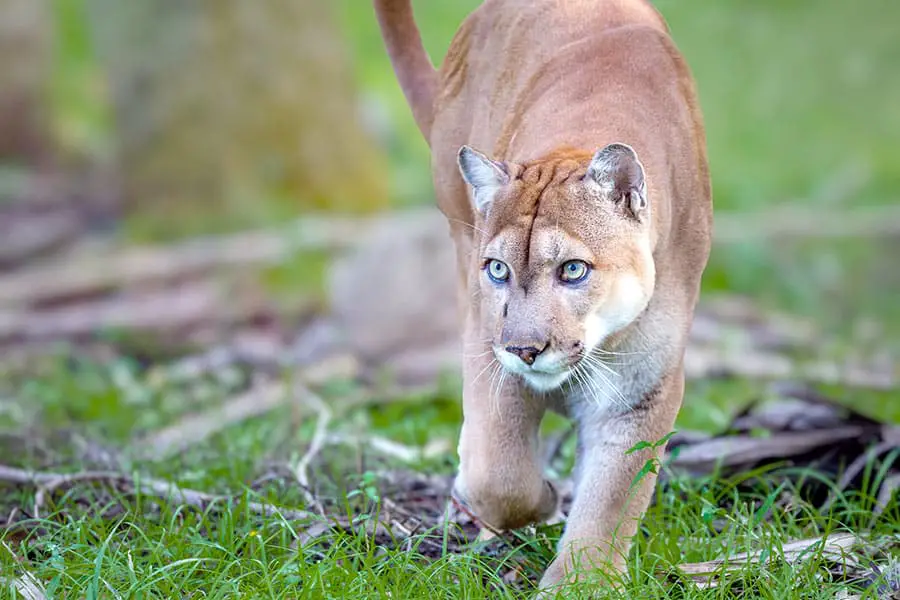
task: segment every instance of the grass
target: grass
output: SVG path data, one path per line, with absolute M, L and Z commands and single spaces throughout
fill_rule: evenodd
M 40 540 L 27 540 L 20 545 L 27 557 L 25 564 L 39 580 L 47 581 L 51 597 L 170 598 L 201 591 L 206 598 L 519 598 L 528 596 L 501 582 L 504 564 L 523 559 L 536 566 L 546 562 L 554 531 L 520 535 L 519 549 L 504 549 L 492 555 L 475 548 L 436 560 L 421 555 L 415 541 L 410 549 L 384 550 L 365 534 L 342 534 L 329 539 L 327 547 L 296 545 L 294 526 L 278 518 L 259 520 L 247 514 L 239 505 L 215 512 L 163 508 L 151 519 L 134 517 L 148 508 L 145 499 L 122 500 L 130 510 L 114 520 L 87 516 L 73 522 L 51 517 L 41 523 L 48 531 Z M 758 523 L 752 497 L 727 512 L 714 506 L 721 498 L 721 488 L 690 483 L 661 496 L 648 517 L 644 532 L 634 552 L 626 597 L 655 598 L 729 598 L 741 592 L 750 597 L 779 599 L 798 598 L 833 598 L 849 584 L 822 578 L 829 570 L 813 549 L 809 560 L 797 566 L 778 562 L 783 541 L 792 537 L 817 536 L 848 526 L 838 517 L 799 512 L 772 523 Z M 688 582 L 662 578 L 683 561 L 720 557 L 722 547 L 768 552 L 772 562 L 766 567 L 751 566 L 724 577 L 717 589 L 699 590 Z M 896 517 L 875 523 L 875 534 L 897 535 Z M 725 533 L 710 532 L 710 515 L 722 516 L 729 522 Z M 16 566 L 9 557 L 0 557 L 0 565 L 11 570 Z M 688 549 L 676 542 L 682 535 L 692 540 Z M 868 521 L 848 512 L 846 521 Z
M 43 367 L 43 376 L 22 387 L 13 377 L 0 387 L 0 394 L 18 388 L 29 414 L 4 415 L 5 432 L 32 431 L 31 437 L 10 436 L 3 454 L 23 466 L 68 472 L 84 469 L 84 439 L 118 457 L 125 471 L 167 479 L 184 487 L 236 496 L 200 509 L 85 483 L 50 495 L 39 520 L 25 520 L 0 535 L 15 557 L 0 546 L 0 573 L 8 575 L 24 568 L 44 584 L 53 598 L 165 598 L 180 597 L 235 598 L 526 598 L 534 579 L 551 558 L 561 527 L 548 526 L 516 532 L 500 544 L 466 546 L 439 557 L 433 548 L 446 543 L 443 530 L 422 532 L 401 543 L 365 532 L 364 524 L 384 511 L 383 497 L 391 498 L 376 474 L 398 468 L 450 476 L 456 467 L 453 454 L 406 464 L 361 449 L 328 448 L 314 467 L 320 496 L 333 499 L 332 511 L 346 514 L 360 527 L 298 543 L 307 524 L 254 514 L 245 503 L 256 500 L 286 507 L 303 507 L 305 499 L 290 476 L 261 478 L 277 464 L 290 465 L 310 440 L 314 418 L 300 418 L 289 406 L 238 425 L 167 461 L 150 462 L 134 460 L 135 440 L 194 411 L 212 407 L 244 384 L 240 373 L 189 384 L 165 384 L 128 361 L 105 367 L 70 358 Z M 792 540 L 821 537 L 840 531 L 867 532 L 872 539 L 900 537 L 900 506 L 895 504 L 880 516 L 873 516 L 874 499 L 864 490 L 875 489 L 883 475 L 872 469 L 862 491 L 843 494 L 828 511 L 808 502 L 773 470 L 730 477 L 674 478 L 659 488 L 630 558 L 627 598 L 728 598 L 740 593 L 762 598 L 829 598 L 855 584 L 835 575 L 827 559 L 812 550 L 810 559 L 792 565 L 779 560 L 783 545 Z M 331 430 L 351 436 L 359 432 L 379 435 L 415 448 L 444 437 L 450 447 L 455 443 L 459 416 L 454 389 L 440 394 L 343 412 Z M 720 575 L 718 587 L 702 590 L 677 572 L 677 564 L 718 559 L 743 551 L 764 553 L 766 565 L 750 564 Z M 708 382 L 699 387 L 709 402 L 734 409 L 733 398 L 752 399 L 759 389 L 742 382 Z M 0 490 L 0 509 L 33 506 L 34 490 Z M 685 411 L 678 426 L 715 426 L 719 420 Z M 336 411 L 348 389 L 336 385 L 325 396 Z M 515 568 L 523 574 L 512 584 L 502 578 Z M 563 460 L 571 466 L 573 446 L 565 446 Z M 0 598 L 16 597 L 0 586 Z

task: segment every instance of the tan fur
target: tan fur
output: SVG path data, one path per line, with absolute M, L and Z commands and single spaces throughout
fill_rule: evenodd
M 651 475 L 632 488 L 633 479 L 650 456 L 648 451 L 625 455 L 639 441 L 657 441 L 671 430 L 683 396 L 682 356 L 710 246 L 712 205 L 703 127 L 692 78 L 658 13 L 645 0 L 487 0 L 461 25 L 432 88 L 405 89 L 420 123 L 427 122 L 437 200 L 449 223 L 457 251 L 459 295 L 464 322 L 464 420 L 459 444 L 460 468 L 455 495 L 491 528 L 510 529 L 550 518 L 557 509 L 557 492 L 542 475 L 537 446 L 539 424 L 547 408 L 572 416 L 579 430 L 575 497 L 558 554 L 542 578 L 542 588 L 584 576 L 591 567 L 621 570 L 641 514 L 646 510 L 656 478 Z M 428 76 L 418 34 L 408 36 L 409 22 L 395 30 L 383 11 L 381 19 L 394 65 L 418 65 L 419 74 L 398 71 L 399 81 L 426 81 Z M 593 267 L 588 278 L 576 287 L 560 282 L 560 264 L 579 259 Z M 488 279 L 484 268 L 492 258 L 509 266 L 509 280 L 499 285 Z M 377 0 L 375 6 L 411 18 L 408 0 Z M 522 347 L 543 350 L 529 366 L 515 355 Z M 597 153 L 622 143 L 636 152 Z M 464 149 L 471 145 L 491 159 Z

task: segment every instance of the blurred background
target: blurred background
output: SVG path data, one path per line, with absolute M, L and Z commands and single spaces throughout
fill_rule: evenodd
M 0 385 L 7 425 L 61 422 L 122 413 L 122 423 L 102 426 L 123 438 L 164 425 L 213 401 L 185 399 L 154 379 L 181 369 L 237 373 L 205 394 L 220 399 L 262 374 L 322 363 L 323 357 L 347 359 L 329 364 L 338 378 L 382 384 L 438 385 L 433 417 L 453 431 L 458 423 L 449 238 L 433 207 L 428 148 L 418 134 L 385 54 L 370 2 L 297 0 L 189 2 L 158 0 L 0 0 Z M 882 419 L 900 420 L 895 393 L 900 327 L 900 108 L 899 4 L 885 0 L 738 0 L 658 0 L 659 6 L 695 73 L 706 121 L 716 209 L 716 242 L 706 278 L 690 362 L 693 380 L 681 423 L 710 430 L 723 426 L 742 403 L 767 392 L 769 381 L 795 378 L 814 384 Z M 473 0 L 417 1 L 416 14 L 431 56 L 438 64 L 460 21 L 478 3 Z

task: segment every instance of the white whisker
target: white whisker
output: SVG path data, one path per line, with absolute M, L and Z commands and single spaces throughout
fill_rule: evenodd
M 587 399 L 595 394 L 589 394 L 584 372 L 580 365 L 576 365 L 576 366 L 573 370 L 572 375 L 573 377 L 580 387 L 582 391 L 582 394 L 586 400 Z
M 588 353 L 583 355 L 582 359 L 576 367 L 576 371 L 585 379 L 592 390 L 594 403 L 600 407 L 601 401 L 600 396 L 624 408 L 632 410 L 625 396 L 609 377 L 605 374 L 603 370 L 616 377 L 622 376 L 599 358 Z
M 495 357 L 481 370 L 477 376 L 473 379 L 472 384 L 473 385 L 492 367 L 500 364 Z M 489 380 L 490 382 L 490 377 Z
M 506 371 L 498 361 L 497 363 L 497 368 L 493 370 L 490 378 L 489 395 L 488 399 L 491 412 L 499 417 L 502 417 L 502 412 L 498 401 L 506 375 Z M 499 379 L 497 376 L 499 373 Z
M 471 228 L 472 230 L 485 236 L 488 236 L 488 233 L 484 230 L 479 228 L 473 224 L 463 221 L 459 219 L 452 218 L 448 218 L 448 222 L 456 223 L 463 226 Z
M 616 403 L 622 408 L 632 411 L 633 409 L 622 392 L 605 374 L 590 362 L 584 364 L 589 368 L 592 381 L 598 384 L 602 384 L 608 399 Z
M 598 357 L 589 355 L 585 355 L 583 359 L 589 364 L 599 367 L 603 369 L 612 375 L 616 377 L 621 377 L 621 375 L 605 362 Z
M 593 353 L 604 355 L 617 356 L 628 356 L 643 355 L 647 352 L 639 351 L 623 352 L 613 351 L 607 350 L 603 348 L 597 347 L 592 350 Z

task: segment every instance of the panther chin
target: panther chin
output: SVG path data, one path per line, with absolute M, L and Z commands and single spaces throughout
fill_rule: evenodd
M 561 372 L 555 373 L 530 372 L 521 374 L 522 379 L 529 387 L 538 392 L 547 393 L 555 390 L 562 386 L 570 377 L 572 373 L 572 369 L 567 369 Z
M 531 365 L 527 365 L 518 357 L 502 349 L 495 348 L 494 353 L 504 370 L 521 378 L 529 388 L 541 393 L 547 393 L 558 389 L 571 377 L 575 366 L 568 360 L 553 360 L 542 355 Z

